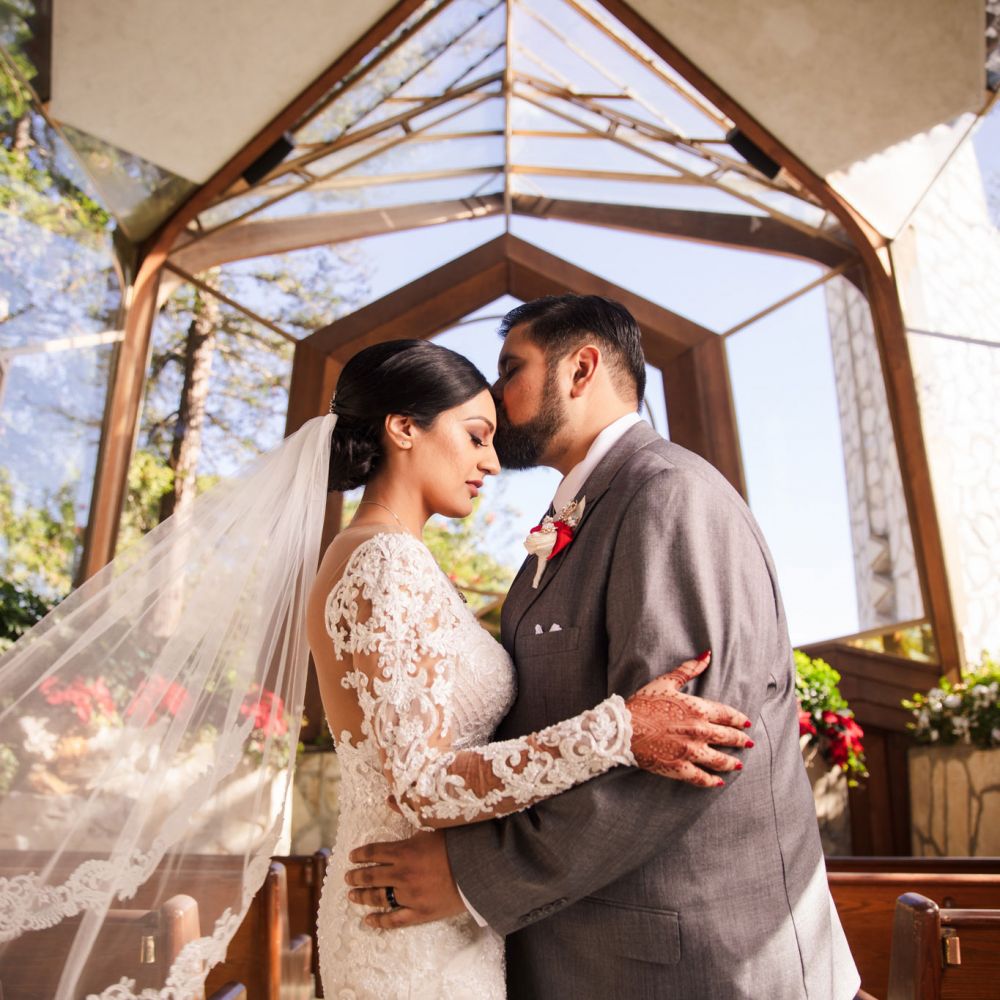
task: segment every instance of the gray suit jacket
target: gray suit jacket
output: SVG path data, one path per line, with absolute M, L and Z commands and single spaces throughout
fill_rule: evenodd
M 755 747 L 743 753 L 744 768 L 721 789 L 702 789 L 622 767 L 519 814 L 446 832 L 449 858 L 457 882 L 470 902 L 507 941 L 508 995 L 519 1000 L 638 998 L 681 1000 L 737 1000 L 741 998 L 848 1000 L 860 985 L 828 888 L 811 793 L 799 751 L 792 652 L 772 562 L 759 528 L 740 496 L 711 465 L 639 423 L 621 438 L 584 483 L 586 508 L 572 543 L 548 564 L 537 591 L 530 587 L 535 560 L 526 561 L 513 584 L 502 614 L 502 641 L 518 667 L 518 697 L 496 738 L 520 736 L 579 713 L 615 692 L 628 696 L 649 679 L 710 647 L 713 664 L 692 686 L 694 693 L 730 703 L 752 718 Z

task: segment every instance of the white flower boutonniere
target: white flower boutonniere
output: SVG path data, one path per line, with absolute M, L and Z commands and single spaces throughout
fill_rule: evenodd
M 572 542 L 576 528 L 583 514 L 585 505 L 585 496 L 578 501 L 573 501 L 561 509 L 555 517 L 548 515 L 542 520 L 541 524 L 533 528 L 524 542 L 525 547 L 529 553 L 537 557 L 537 565 L 532 585 L 533 589 L 537 589 L 543 574 L 546 563 L 553 558 Z

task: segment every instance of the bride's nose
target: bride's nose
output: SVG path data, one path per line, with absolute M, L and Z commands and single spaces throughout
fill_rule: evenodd
M 487 475 L 497 475 L 500 470 L 500 464 L 495 450 L 492 444 L 486 449 L 477 466 L 481 472 Z

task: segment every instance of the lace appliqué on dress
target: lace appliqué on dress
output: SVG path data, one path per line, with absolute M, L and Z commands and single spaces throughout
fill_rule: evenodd
M 621 764 L 632 764 L 630 715 L 621 697 L 614 694 L 595 708 L 529 736 L 468 749 L 456 749 L 455 707 L 462 674 L 469 671 L 465 616 L 473 616 L 461 605 L 427 549 L 411 536 L 395 533 L 375 536 L 358 546 L 327 602 L 327 627 L 339 657 L 350 654 L 357 668 L 343 677 L 342 685 L 355 691 L 363 713 L 362 736 L 377 747 L 384 773 L 401 812 L 417 828 L 432 828 L 452 822 L 472 822 L 521 810 Z

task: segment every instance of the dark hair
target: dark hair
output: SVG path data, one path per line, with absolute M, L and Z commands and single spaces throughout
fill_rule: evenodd
M 605 349 L 612 379 L 621 393 L 635 392 L 637 407 L 643 402 L 646 381 L 645 360 L 641 345 L 641 332 L 632 314 L 620 303 L 595 295 L 564 295 L 542 297 L 516 307 L 504 316 L 498 333 L 504 338 L 514 326 L 528 324 L 527 336 L 543 350 L 549 361 L 563 357 L 589 337 L 596 338 Z
M 349 359 L 340 375 L 330 410 L 339 416 L 331 440 L 329 491 L 343 491 L 365 484 L 378 469 L 383 457 L 382 435 L 386 416 L 393 413 L 408 416 L 421 428 L 428 429 L 440 413 L 468 401 L 490 386 L 487 380 L 469 360 L 454 351 L 423 340 L 395 340 L 374 345 L 362 350 Z

